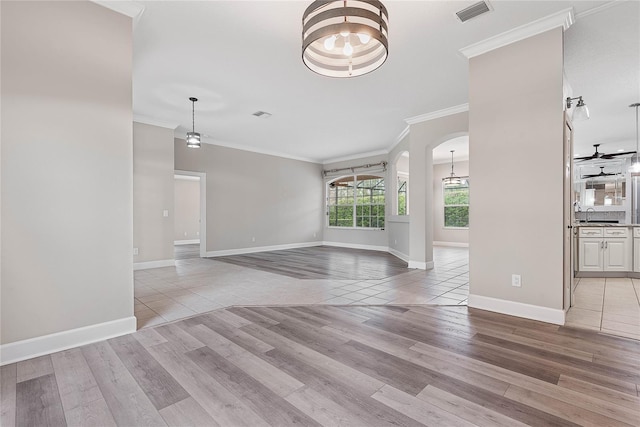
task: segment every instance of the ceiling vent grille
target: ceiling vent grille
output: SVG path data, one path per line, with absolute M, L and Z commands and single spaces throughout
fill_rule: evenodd
M 490 11 L 491 9 L 487 1 L 481 1 L 474 4 L 460 11 L 456 12 L 456 14 L 459 20 L 464 23 L 465 22 L 480 15 Z
M 253 115 L 257 117 L 265 119 L 271 117 L 272 114 L 264 111 L 257 111 L 252 114 Z

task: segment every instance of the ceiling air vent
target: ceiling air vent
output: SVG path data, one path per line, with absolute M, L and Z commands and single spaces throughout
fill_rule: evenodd
M 266 119 L 270 117 L 271 117 L 272 114 L 264 111 L 257 111 L 252 114 L 253 115 L 260 118 Z
M 460 11 L 456 12 L 456 14 L 459 20 L 464 23 L 465 22 L 484 13 L 489 12 L 491 9 L 487 1 L 481 1 L 474 4 Z

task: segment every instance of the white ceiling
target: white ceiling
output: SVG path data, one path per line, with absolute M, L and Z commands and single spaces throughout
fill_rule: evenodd
M 603 151 L 634 147 L 635 121 L 628 104 L 640 101 L 639 2 L 622 2 L 597 13 L 584 15 L 586 11 L 605 5 L 609 1 L 492 1 L 493 11 L 462 24 L 453 14 L 476 1 L 385 1 L 390 19 L 390 53 L 387 62 L 373 73 L 352 79 L 335 79 L 319 76 L 306 68 L 301 59 L 301 16 L 311 1 L 158 1 L 140 2 L 145 9 L 134 31 L 134 113 L 138 119 L 178 125 L 178 135 L 191 128 L 191 96 L 197 96 L 195 126 L 206 137 L 205 142 L 319 162 L 368 153 L 387 151 L 407 126 L 404 119 L 466 103 L 468 88 L 467 60 L 458 49 L 572 6 L 577 17 L 576 23 L 566 32 L 566 74 L 575 94 L 582 95 L 591 110 L 592 120 L 575 125 L 576 150 L 590 152 L 589 145 L 601 141 Z M 251 115 L 258 110 L 273 113 L 272 117 L 262 120 Z

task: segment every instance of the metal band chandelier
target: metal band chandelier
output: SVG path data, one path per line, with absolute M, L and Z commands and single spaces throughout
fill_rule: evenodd
M 454 151 L 456 150 L 450 150 L 451 154 L 451 172 L 450 176 L 443 179 L 444 185 L 446 187 L 455 187 L 460 186 L 462 182 L 461 178 L 455 175 L 454 172 Z
M 315 1 L 305 10 L 302 21 L 302 59 L 306 66 L 313 71 L 324 76 L 343 78 L 360 76 L 378 68 L 386 61 L 388 54 L 388 13 L 384 5 L 379 1 L 347 0 L 343 1 Z

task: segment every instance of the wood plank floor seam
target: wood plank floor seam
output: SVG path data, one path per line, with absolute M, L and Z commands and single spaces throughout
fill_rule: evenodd
M 1 421 L 3 426 L 126 426 L 159 425 L 230 426 L 387 426 L 521 426 L 525 425 L 586 426 L 640 426 L 640 381 L 638 344 L 626 339 L 459 307 L 388 305 L 375 306 L 233 306 L 117 338 L 2 367 Z

